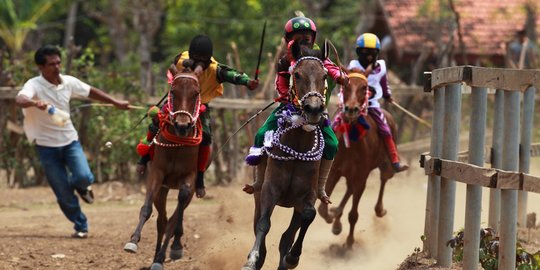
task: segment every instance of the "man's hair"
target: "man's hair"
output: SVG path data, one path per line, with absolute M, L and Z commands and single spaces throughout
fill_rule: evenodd
M 49 45 L 45 45 L 43 46 L 37 50 L 34 56 L 35 63 L 38 65 L 42 65 L 46 64 L 46 56 L 57 55 L 61 58 L 61 54 L 60 51 L 57 46 Z

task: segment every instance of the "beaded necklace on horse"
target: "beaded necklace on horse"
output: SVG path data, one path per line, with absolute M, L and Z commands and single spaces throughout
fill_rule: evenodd
M 326 72 L 323 61 L 316 57 L 312 56 L 305 56 L 298 59 L 290 68 L 291 72 L 290 95 L 292 101 L 275 114 L 278 116 L 278 129 L 274 132 L 270 132 L 265 138 L 263 149 L 271 158 L 278 160 L 291 160 L 314 161 L 321 160 L 324 147 L 324 138 L 319 123 L 312 123 L 307 120 L 304 114 L 304 105 L 307 98 L 316 97 L 322 101 L 322 105 L 326 103 L 326 99 L 327 85 L 325 80 L 325 86 L 323 94 L 311 90 L 300 98 L 299 98 L 296 87 L 296 77 L 294 72 L 302 61 L 317 61 Z M 280 139 L 286 133 L 297 128 L 301 128 L 308 132 L 315 131 L 315 139 L 312 148 L 306 152 L 299 152 L 281 143 Z M 282 156 L 276 154 L 269 150 L 274 146 L 278 148 L 286 154 Z

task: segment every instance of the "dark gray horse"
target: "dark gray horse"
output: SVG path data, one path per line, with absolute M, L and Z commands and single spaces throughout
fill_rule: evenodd
M 325 108 L 325 81 L 327 73 L 323 65 L 320 51 L 311 50 L 293 45 L 292 53 L 296 61 L 292 67 L 291 77 L 293 78 L 291 96 L 292 103 L 284 107 L 280 113 L 283 117 L 282 123 L 274 133 L 272 141 L 272 147 L 267 149 L 268 158 L 261 162 L 267 162 L 265 177 L 261 190 L 254 193 L 255 201 L 254 229 L 256 238 L 254 245 L 242 270 L 257 270 L 262 268 L 266 255 L 265 239 L 270 229 L 270 222 L 272 213 L 276 205 L 294 209 L 290 225 L 283 234 L 279 245 L 280 257 L 280 263 L 278 269 L 291 269 L 298 265 L 304 238 L 308 228 L 313 221 L 316 215 L 314 204 L 317 198 L 316 191 L 320 161 L 324 144 L 320 126 Z M 298 237 L 294 238 L 299 230 Z

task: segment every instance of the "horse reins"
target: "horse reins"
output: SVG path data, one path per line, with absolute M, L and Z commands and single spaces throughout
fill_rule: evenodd
M 290 83 L 290 88 L 289 90 L 291 98 L 291 102 L 297 107 L 301 107 L 306 98 L 310 96 L 316 96 L 320 98 L 323 102 L 323 104 L 326 104 L 326 94 L 328 87 L 325 80 L 325 87 L 322 95 L 317 92 L 311 91 L 306 94 L 299 100 L 296 89 L 296 79 L 294 75 L 294 71 L 297 67 L 299 63 L 305 60 L 314 60 L 318 62 L 322 67 L 325 71 L 326 74 L 328 72 L 324 66 L 324 62 L 318 58 L 313 56 L 305 56 L 298 59 L 291 68 L 291 77 L 292 83 Z

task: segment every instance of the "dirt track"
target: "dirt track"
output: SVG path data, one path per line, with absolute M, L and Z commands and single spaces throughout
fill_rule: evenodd
M 147 267 L 151 264 L 155 238 L 155 215 L 149 220 L 144 230 L 137 255 L 125 253 L 122 248 L 135 226 L 143 197 L 139 189 L 124 186 L 117 183 L 96 186 L 97 203 L 83 207 L 90 221 L 90 238 L 82 240 L 69 238 L 73 226 L 62 215 L 49 188 L 36 188 L 21 190 L 0 190 L 0 269 L 139 269 Z M 426 178 L 415 163 L 413 168 L 409 174 L 398 175 L 388 183 L 384 200 L 388 215 L 381 219 L 375 217 L 373 209 L 378 191 L 378 174 L 372 174 L 365 193 L 360 203 L 360 219 L 355 231 L 357 240 L 352 251 L 342 252 L 341 246 L 345 241 L 348 225 L 345 211 L 343 220 L 345 232 L 335 237 L 330 231 L 330 226 L 318 216 L 309 230 L 298 269 L 395 269 L 415 248 L 423 246 L 419 237 L 423 234 Z M 188 209 L 185 224 L 185 255 L 183 259 L 173 262 L 167 261 L 164 268 L 171 269 L 204 270 L 209 269 L 240 269 L 254 240 L 251 223 L 253 203 L 252 198 L 241 191 L 242 183 L 236 183 L 228 187 L 208 187 L 208 193 L 212 198 L 203 200 L 195 199 Z M 272 219 L 272 226 L 267 242 L 268 254 L 264 269 L 276 269 L 279 239 L 290 218 L 290 209 L 277 208 Z M 458 184 L 456 214 L 455 230 L 462 227 L 464 215 L 464 186 Z M 539 194 L 529 194 L 529 212 L 540 212 Z M 343 192 L 344 186 L 340 184 L 331 199 L 337 204 Z M 176 192 L 171 192 L 169 203 L 171 207 L 175 202 Z M 487 208 L 483 208 L 483 219 L 487 213 Z M 538 168 L 531 173 L 540 175 Z M 488 197 L 485 190 L 484 202 Z

